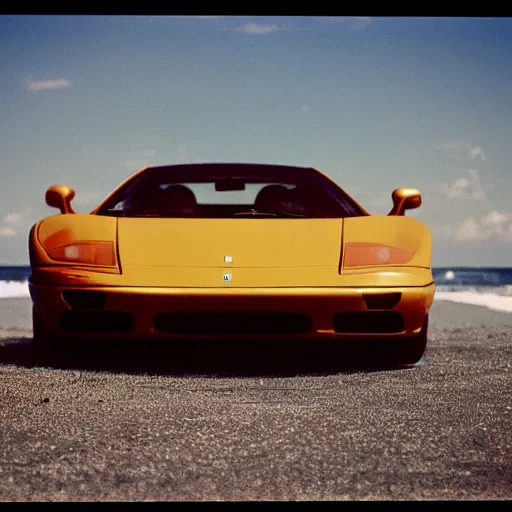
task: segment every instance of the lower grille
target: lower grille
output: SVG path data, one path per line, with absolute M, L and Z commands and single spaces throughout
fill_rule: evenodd
M 309 333 L 312 329 L 313 325 L 312 318 L 305 314 L 280 312 L 181 312 L 160 314 L 156 317 L 154 324 L 157 331 L 163 332 L 185 334 L 249 334 L 257 335 Z
M 357 333 L 361 334 L 390 333 L 398 333 L 404 331 L 404 321 L 402 315 L 396 312 L 368 311 L 370 312 L 349 312 L 339 313 L 334 316 L 333 321 L 334 330 L 339 333 Z
M 131 331 L 134 325 L 134 319 L 132 315 L 124 312 L 98 311 L 69 311 L 62 314 L 60 320 L 61 329 L 63 332 L 82 333 L 125 333 Z

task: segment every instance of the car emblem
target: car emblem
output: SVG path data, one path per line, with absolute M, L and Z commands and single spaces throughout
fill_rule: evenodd
M 224 256 L 224 261 L 227 263 L 232 263 L 233 259 L 233 257 L 228 255 Z
M 230 273 L 225 273 L 223 277 L 224 282 L 231 282 L 232 278 L 232 274 Z

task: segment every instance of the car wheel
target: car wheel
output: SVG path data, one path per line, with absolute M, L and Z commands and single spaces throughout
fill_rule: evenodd
M 386 344 L 381 360 L 382 363 L 387 366 L 414 366 L 423 356 L 427 347 L 428 333 L 428 315 L 426 315 L 421 332 L 412 338 L 398 340 L 394 340 L 388 344 Z
M 39 315 L 35 309 L 35 307 L 32 307 L 33 340 L 32 344 L 36 360 L 38 363 L 47 362 L 57 353 L 60 343 L 54 338 L 53 338 L 46 333 L 44 326 Z
M 394 365 L 401 366 L 409 366 L 414 365 L 421 360 L 425 352 L 428 339 L 428 324 L 429 320 L 428 315 L 426 317 L 420 333 L 414 337 L 406 340 L 401 340 L 399 344 L 391 351 L 391 361 Z

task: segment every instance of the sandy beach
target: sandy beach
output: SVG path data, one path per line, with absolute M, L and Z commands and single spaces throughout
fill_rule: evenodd
M 429 347 L 425 359 L 413 369 L 374 370 L 346 365 L 338 356 L 343 353 L 310 347 L 237 346 L 204 346 L 178 352 L 169 347 L 128 347 L 91 354 L 71 354 L 49 366 L 39 367 L 31 355 L 30 298 L 0 299 L 0 497 L 1 501 L 121 501 L 374 500 L 511 500 L 512 492 L 512 314 L 437 300 L 432 309 Z

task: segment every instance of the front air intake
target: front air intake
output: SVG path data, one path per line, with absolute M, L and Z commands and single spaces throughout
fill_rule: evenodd
M 158 315 L 154 320 L 155 331 L 171 333 L 203 335 L 210 334 L 257 335 L 286 334 L 297 334 L 310 332 L 314 326 L 311 317 L 305 314 L 281 312 L 224 312 L 188 312 L 166 313 Z
M 356 334 L 386 334 L 399 333 L 404 330 L 404 320 L 401 314 L 397 312 L 375 311 L 369 311 L 367 312 L 345 312 L 336 314 L 333 319 L 333 325 L 335 332 L 339 333 Z
M 67 311 L 61 315 L 60 322 L 62 332 L 77 333 L 112 333 L 127 333 L 134 329 L 134 320 L 133 315 L 125 312 L 107 311 Z

